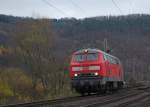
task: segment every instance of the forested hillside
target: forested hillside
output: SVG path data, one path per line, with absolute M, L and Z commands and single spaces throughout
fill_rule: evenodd
M 150 15 L 139 15 L 117 16 L 97 17 L 81 19 L 76 19 L 72 18 L 68 19 L 38 19 L 16 17 L 10 16 L 0 15 L 0 78 L 0 98 L 0 104 L 6 103 L 25 102 L 42 99 L 53 98 L 71 95 L 69 85 L 68 73 L 68 69 L 69 59 L 72 53 L 77 50 L 83 48 L 94 48 L 103 49 L 103 44 L 104 39 L 108 39 L 108 45 L 111 50 L 111 54 L 112 54 L 120 58 L 125 72 L 125 80 L 129 81 L 133 81 L 150 80 L 150 19 Z
M 125 75 L 126 73 L 125 79 L 128 80 L 132 79 L 137 80 L 150 79 L 148 73 L 149 75 L 150 67 L 149 68 L 150 60 L 150 56 L 149 58 L 150 52 L 150 15 L 129 15 L 127 16 L 117 16 L 101 17 L 97 17 L 78 20 L 74 19 L 67 19 L 53 20 L 54 29 L 57 34 L 59 39 L 59 43 L 58 48 L 61 53 L 65 52 L 63 56 L 68 56 L 67 51 L 71 52 L 78 49 L 85 48 L 96 48 L 104 50 L 103 49 L 103 44 L 104 38 L 108 38 L 108 44 L 111 50 L 113 51 L 110 53 L 120 58 L 124 67 Z M 69 50 L 72 49 L 71 51 Z

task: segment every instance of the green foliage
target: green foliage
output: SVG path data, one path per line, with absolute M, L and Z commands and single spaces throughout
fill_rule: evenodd
M 31 97 L 32 93 L 32 89 L 31 91 L 32 87 L 33 87 L 31 78 L 27 75 L 25 74 L 23 70 L 16 68 L 4 68 L 6 69 L 1 69 L 0 72 L 0 91 L 1 89 L 0 93 L 1 97 L 0 96 L 0 101 L 4 101 L 5 100 L 4 104 L 5 103 L 9 102 L 9 100 L 15 101 L 19 100 L 22 101 L 30 101 L 32 96 Z
M 13 92 L 8 84 L 1 80 L 0 81 L 0 99 L 5 99 L 9 97 L 12 97 L 14 95 Z

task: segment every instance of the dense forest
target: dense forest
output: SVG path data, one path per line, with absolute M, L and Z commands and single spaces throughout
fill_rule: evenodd
M 103 50 L 104 48 L 104 39 L 108 39 L 108 48 L 111 49 L 111 54 L 119 57 L 122 63 L 124 69 L 126 81 L 149 81 L 150 79 L 150 37 L 150 15 L 134 14 L 136 15 L 118 16 L 104 16 L 81 19 L 70 18 L 56 19 L 38 19 L 17 17 L 2 15 L 0 15 L 0 104 L 16 103 L 21 102 L 27 102 L 35 100 L 48 99 L 52 99 L 72 95 L 77 93 L 72 92 L 69 85 L 68 70 L 69 60 L 72 53 L 77 50 L 83 48 L 97 48 Z

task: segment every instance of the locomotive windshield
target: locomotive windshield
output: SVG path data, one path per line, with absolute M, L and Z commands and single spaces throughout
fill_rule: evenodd
M 89 53 L 87 54 L 77 54 L 73 56 L 73 60 L 76 61 L 93 61 L 98 59 L 98 54 L 96 53 Z

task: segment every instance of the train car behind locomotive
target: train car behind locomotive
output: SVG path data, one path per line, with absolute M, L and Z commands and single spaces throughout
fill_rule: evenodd
M 97 49 L 83 49 L 73 53 L 70 65 L 70 75 L 72 87 L 78 92 L 82 94 L 87 93 L 100 92 L 104 92 L 108 90 L 110 91 L 114 89 L 118 89 L 123 87 L 123 72 L 121 64 L 118 58 L 115 57 L 109 54 Z

